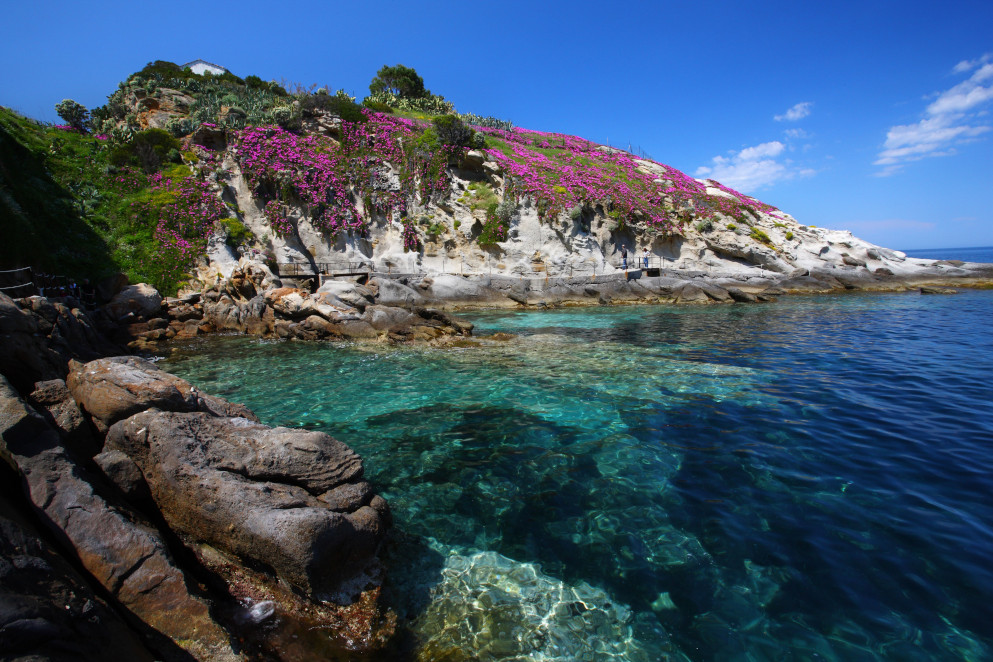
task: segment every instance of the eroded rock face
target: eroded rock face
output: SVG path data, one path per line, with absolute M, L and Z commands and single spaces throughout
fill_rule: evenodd
M 42 297 L 31 297 L 14 300 L 0 292 L 0 373 L 4 374 L 19 391 L 29 393 L 36 382 L 54 379 L 65 379 L 67 372 L 67 362 L 71 359 L 89 360 L 110 354 L 118 353 L 122 350 L 105 339 L 97 329 L 93 320 L 79 308 L 72 308 L 61 303 L 53 303 Z
M 146 411 L 115 424 L 108 433 L 105 449 L 122 451 L 140 467 L 154 501 L 171 528 L 187 536 L 275 570 L 279 577 L 306 594 L 317 596 L 334 592 L 342 581 L 365 568 L 374 557 L 386 529 L 385 501 L 353 495 L 362 492 L 362 466 L 360 458 L 345 445 L 323 433 L 268 427 L 243 418 L 218 418 L 202 412 L 185 413 Z M 343 504 L 356 506 L 351 512 L 339 512 Z M 318 498 L 329 493 L 335 496 L 328 502 Z M 341 488 L 356 484 L 354 490 Z

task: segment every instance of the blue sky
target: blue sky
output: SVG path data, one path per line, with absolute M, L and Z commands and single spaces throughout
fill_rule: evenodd
M 501 117 L 527 128 L 568 133 L 623 147 L 631 146 L 694 176 L 710 176 L 784 210 L 806 224 L 848 230 L 877 244 L 904 249 L 993 245 L 993 1 L 949 2 L 631 2 L 614 5 L 586 2 L 282 2 L 222 4 L 180 1 L 155 4 L 93 1 L 6 3 L 0 53 L 0 103 L 37 119 L 57 121 L 53 105 L 67 97 L 91 107 L 102 104 L 120 81 L 156 58 L 181 63 L 200 58 L 226 66 L 236 74 L 341 88 L 361 98 L 379 66 L 400 63 L 416 68 L 432 91 L 454 102 L 459 111 Z

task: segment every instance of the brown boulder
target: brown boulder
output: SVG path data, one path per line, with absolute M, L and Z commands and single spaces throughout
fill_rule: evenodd
M 247 408 L 201 392 L 184 380 L 159 369 L 151 362 L 135 357 L 110 357 L 83 364 L 73 361 L 67 384 L 75 400 L 92 418 L 99 429 L 105 431 L 116 422 L 150 408 L 172 411 L 202 411 L 221 416 L 236 416 L 256 420 L 255 415 Z
M 293 587 L 313 596 L 338 591 L 342 582 L 365 568 L 374 558 L 386 527 L 379 510 L 352 499 L 359 507 L 352 513 L 335 511 L 317 496 L 362 480 L 362 460 L 345 445 L 322 433 L 269 427 L 242 419 L 218 418 L 202 413 L 179 413 L 147 411 L 115 424 L 107 435 L 106 449 L 123 451 L 139 466 L 159 510 L 172 529 L 196 540 L 270 568 Z

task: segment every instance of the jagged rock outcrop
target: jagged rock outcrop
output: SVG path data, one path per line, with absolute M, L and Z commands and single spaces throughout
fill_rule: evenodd
M 0 292 L 0 373 L 6 376 L 17 389 L 23 392 L 30 392 L 35 382 L 54 379 L 64 379 L 67 374 L 67 362 L 71 359 L 88 360 L 107 355 L 121 353 L 123 348 L 107 340 L 91 317 L 80 308 L 37 296 L 14 300 Z
M 138 636 L 106 602 L 96 595 L 86 581 L 43 537 L 6 498 L 0 496 L 0 627 L 0 649 L 3 659 L 66 660 L 85 662 L 102 662 L 109 659 L 150 662 L 157 657 L 145 647 Z

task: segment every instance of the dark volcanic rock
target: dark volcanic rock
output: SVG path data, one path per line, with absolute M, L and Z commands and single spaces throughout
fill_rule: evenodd
M 244 419 L 216 418 L 203 413 L 179 413 L 147 411 L 113 425 L 108 435 L 105 448 L 124 452 L 139 466 L 160 511 L 173 530 L 271 569 L 292 586 L 308 594 L 320 595 L 335 591 L 347 579 L 372 563 L 386 527 L 382 514 L 373 507 L 361 505 L 351 513 L 336 512 L 316 497 L 362 479 L 361 459 L 345 445 L 322 433 L 269 427 Z
M 110 343 L 98 332 L 94 323 L 82 310 L 59 303 L 52 303 L 42 297 L 31 297 L 15 301 L 0 292 L 0 373 L 4 374 L 19 391 L 29 393 L 36 382 L 54 379 L 65 379 L 67 372 L 67 362 L 71 359 L 90 360 L 98 357 L 121 352 L 121 348 Z
M 4 498 L 0 496 L 0 658 L 5 659 L 104 661 L 117 660 L 151 661 L 155 658 L 115 612 L 93 592 L 83 579 Z
M 35 389 L 28 398 L 32 405 L 43 414 L 47 412 L 49 423 L 58 430 L 66 446 L 81 457 L 91 457 L 99 452 L 100 444 L 94 435 L 85 417 L 73 398 L 65 382 L 60 379 L 35 383 Z

